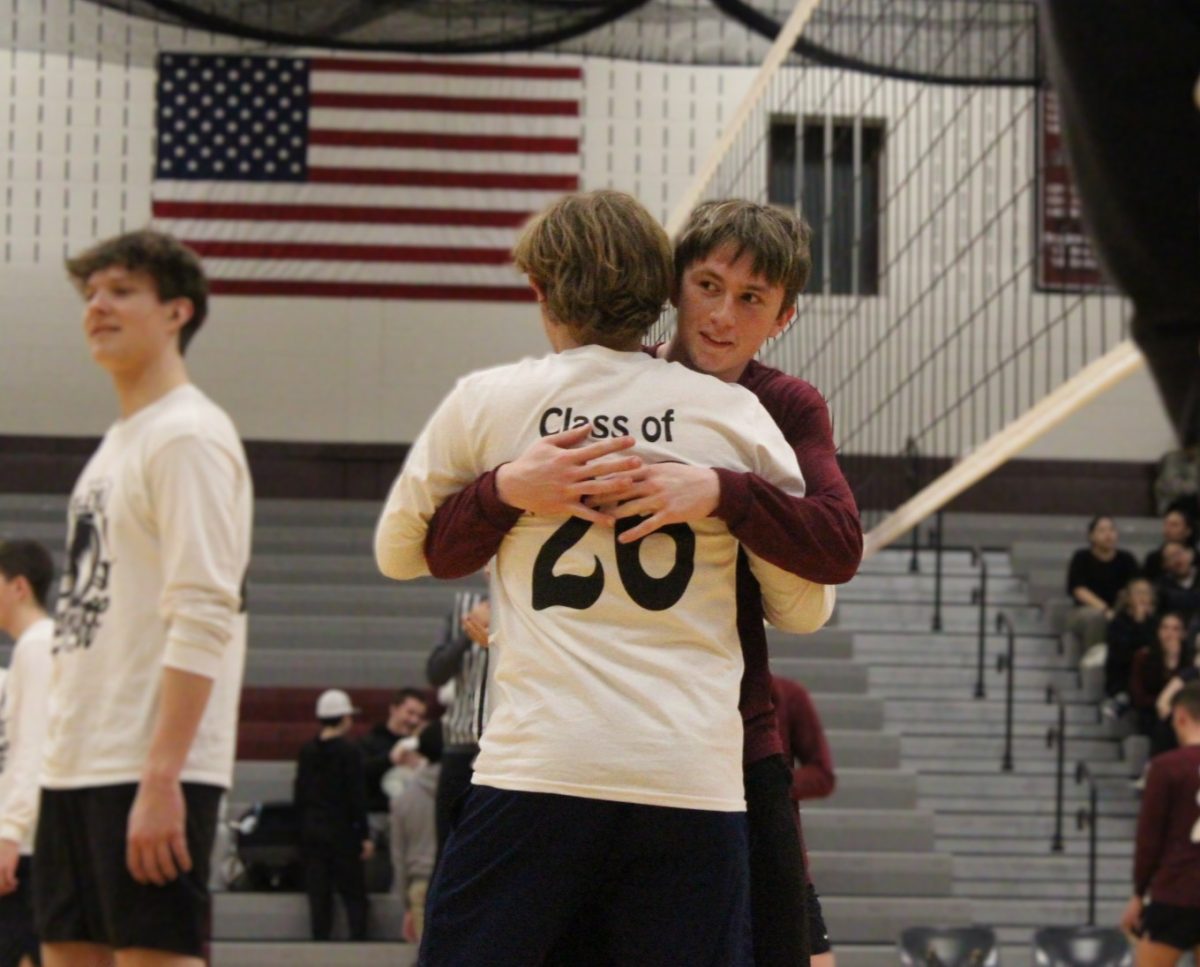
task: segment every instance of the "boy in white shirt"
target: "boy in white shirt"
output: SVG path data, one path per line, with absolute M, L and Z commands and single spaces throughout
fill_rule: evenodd
M 469 797 L 431 883 L 420 963 L 433 967 L 479 964 L 512 967 L 541 962 L 585 902 L 602 908 L 597 938 L 610 962 L 651 967 L 737 967 L 751 962 L 738 694 L 743 663 L 735 629 L 735 578 L 738 544 L 716 518 L 664 527 L 657 535 L 627 545 L 586 518 L 526 516 L 504 537 L 492 576 L 491 598 L 497 635 L 505 643 L 490 691 L 494 698 Z M 752 471 L 800 496 L 804 489 L 795 456 L 771 418 L 750 393 L 641 353 L 641 338 L 668 300 L 673 272 L 670 245 L 662 229 L 634 199 L 603 191 L 563 198 L 529 224 L 513 253 L 536 293 L 553 355 L 465 376 L 448 396 L 414 445 L 378 524 L 375 557 L 384 573 L 401 580 L 425 575 L 424 534 L 437 506 L 484 471 L 514 458 L 537 439 L 589 421 L 601 442 L 632 435 L 635 455 L 612 458 L 612 473 L 663 459 Z M 770 618 L 790 631 L 815 630 L 830 616 L 833 590 L 794 577 L 750 555 Z M 631 518 L 617 523 L 617 535 L 638 524 Z
M 39 962 L 37 934 L 34 930 L 31 897 L 31 857 L 38 812 L 38 784 L 45 728 L 54 628 L 46 609 L 54 568 L 50 554 L 41 544 L 26 540 L 0 541 L 0 628 L 15 641 L 8 672 L 0 689 L 0 967 L 22 967 Z
M 51 704 L 42 775 L 43 793 L 36 851 L 35 912 L 46 967 L 106 964 L 115 955 L 116 965 L 202 965 L 210 920 L 208 866 L 221 794 L 231 784 L 238 703 L 245 653 L 244 581 L 250 555 L 252 487 L 242 445 L 229 417 L 189 381 L 182 353 L 206 316 L 208 284 L 196 255 L 169 236 L 142 230 L 109 240 L 68 261 L 66 268 L 84 298 L 83 327 L 92 357 L 112 378 L 121 413 L 82 472 L 70 499 L 66 566 L 57 605 Z

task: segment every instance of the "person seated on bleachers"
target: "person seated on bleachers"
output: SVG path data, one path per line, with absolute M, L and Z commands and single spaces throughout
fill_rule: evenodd
M 818 714 L 807 690 L 798 682 L 772 675 L 771 694 L 779 733 L 783 748 L 783 758 L 792 770 L 790 797 L 798 809 L 802 801 L 827 798 L 837 787 L 831 752 Z M 813 967 L 835 967 L 835 960 L 820 902 L 809 870 L 806 855 L 807 890 L 806 907 L 808 916 L 810 953 Z
M 1195 548 L 1180 542 L 1171 541 L 1163 546 L 1163 564 L 1164 572 L 1157 585 L 1160 611 L 1173 611 L 1182 615 L 1186 625 L 1200 609 L 1200 573 L 1196 566 Z
M 304 745 L 299 755 L 293 797 L 300 826 L 300 837 L 313 940 L 329 941 L 332 931 L 334 891 L 343 897 L 351 940 L 366 940 L 368 903 L 364 864 L 375 852 L 368 825 L 362 751 L 347 738 L 358 710 L 343 690 L 329 689 L 319 696 L 315 712 L 321 728 L 317 736 Z
M 1157 581 L 1164 575 L 1163 554 L 1166 543 L 1177 542 L 1193 548 L 1196 544 L 1195 522 L 1182 509 L 1171 509 L 1162 518 L 1163 545 L 1146 555 L 1142 570 L 1143 576 L 1151 581 Z
M 1081 647 L 1080 654 L 1086 653 L 1089 648 L 1104 641 L 1117 595 L 1139 572 L 1137 561 L 1128 551 L 1117 549 L 1118 533 L 1113 517 L 1101 515 L 1092 519 L 1088 528 L 1089 547 L 1076 551 L 1070 562 L 1067 578 L 1067 590 L 1075 606 L 1067 620 L 1067 631 L 1074 635 Z
M 1130 689 L 1134 707 L 1137 711 L 1139 730 L 1150 739 L 1152 756 L 1170 746 L 1169 723 L 1165 723 L 1157 708 L 1158 699 L 1173 677 L 1184 668 L 1193 665 L 1194 657 L 1185 638 L 1184 623 L 1179 614 L 1167 613 L 1159 619 L 1156 639 L 1152 645 L 1135 655 L 1131 674 Z
M 1175 507 L 1181 509 L 1194 519 L 1199 518 L 1198 495 L 1200 491 L 1200 448 L 1195 445 L 1166 453 L 1160 462 L 1154 488 L 1157 509 L 1160 515 Z
M 422 761 L 412 746 L 416 736 L 425 722 L 428 711 L 428 703 L 425 693 L 418 689 L 409 687 L 400 690 L 389 706 L 387 722 L 377 725 L 359 741 L 364 757 L 368 808 L 369 812 L 387 814 L 389 810 L 389 797 L 384 788 L 384 778 L 394 767 L 416 769 Z
M 1131 706 L 1129 691 L 1134 656 L 1138 651 L 1151 645 L 1156 638 L 1157 622 L 1155 618 L 1156 604 L 1154 588 L 1148 580 L 1141 578 L 1132 581 L 1118 596 L 1113 619 L 1109 624 L 1106 636 L 1105 673 L 1105 699 L 1101 707 L 1105 716 L 1115 721 L 1123 716 Z

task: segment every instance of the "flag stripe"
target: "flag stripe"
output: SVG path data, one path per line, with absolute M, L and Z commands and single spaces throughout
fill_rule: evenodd
M 491 286 L 338 282 L 236 279 L 212 279 L 210 288 L 212 293 L 220 295 L 288 296 L 295 297 L 364 298 L 413 300 L 533 302 L 533 292 L 525 286 Z
M 510 261 L 508 249 L 482 248 L 447 248 L 424 246 L 366 245 L 315 243 L 271 243 L 259 241 L 243 242 L 187 239 L 186 244 L 203 257 L 235 259 L 278 260 L 322 260 L 338 262 L 402 262 L 450 264 L 503 265 Z
M 312 108 L 309 117 L 310 129 L 401 131 L 426 130 L 434 126 L 440 131 L 458 134 L 512 134 L 517 131 L 524 135 L 579 138 L 582 133 L 582 122 L 578 117 L 528 115 L 517 118 L 501 115 L 477 113 L 454 113 L 438 115 L 416 111 L 391 111 L 385 112 L 344 108 Z
M 309 133 L 309 143 L 317 145 L 344 146 L 374 148 L 410 148 L 462 152 L 490 151 L 497 152 L 577 154 L 579 147 L 579 139 L 566 137 L 541 137 L 465 134 L 452 134 L 423 131 L 401 131 L 312 129 Z
M 512 65 L 491 63 L 457 62 L 443 62 L 416 60 L 380 60 L 364 58 L 336 58 L 322 57 L 310 59 L 311 69 L 320 71 L 366 73 L 427 74 L 446 76 L 578 80 L 582 79 L 582 69 L 578 67 L 529 65 Z
M 579 83 L 572 81 L 533 81 L 518 79 L 487 79 L 428 76 L 415 76 L 380 74 L 373 75 L 313 71 L 309 76 L 308 92 L 380 95 L 406 95 L 473 98 L 484 97 L 493 100 L 525 99 L 575 101 L 579 95 Z
M 464 263 L 452 265 L 442 263 L 335 261 L 324 259 L 247 259 L 210 256 L 204 259 L 207 274 L 213 279 L 248 279 L 284 282 L 297 279 L 314 281 L 397 284 L 456 284 L 482 286 L 519 286 L 524 280 L 513 264 L 494 264 Z
M 366 148 L 317 145 L 308 147 L 307 166 L 321 168 L 377 169 L 409 171 L 468 172 L 528 175 L 578 175 L 578 158 L 571 155 L 474 152 L 442 152 L 419 149 Z
M 155 199 L 152 210 L 155 218 L 170 219 L 201 219 L 241 221 L 344 223 L 359 223 L 381 225 L 433 225 L 507 228 L 520 227 L 529 216 L 530 212 L 453 209 L 442 208 L 374 207 L 342 205 L 297 205 L 262 203 L 183 201 Z
M 351 206 L 365 206 L 472 210 L 538 211 L 561 196 L 561 191 L 511 191 L 500 193 L 480 188 L 395 186 L 358 184 L 313 184 L 228 181 L 216 182 L 162 179 L 154 184 L 154 198 L 184 201 L 272 203 L 308 205 L 344 204 Z
M 511 99 L 452 97 L 425 95 L 371 94 L 312 91 L 308 102 L 314 108 L 349 108 L 369 110 L 398 110 L 445 112 L 460 112 L 508 115 L 543 115 L 571 117 L 579 116 L 578 102 L 563 100 Z
M 155 216 L 158 226 L 172 235 L 192 241 L 230 241 L 246 243 L 288 243 L 411 246 L 443 248 L 500 249 L 507 251 L 513 246 L 516 235 L 514 228 L 420 224 L 368 224 L 358 221 L 344 223 L 293 221 L 256 221 L 223 219 L 163 218 Z
M 495 189 L 540 190 L 569 192 L 577 190 L 579 182 L 578 176 L 545 174 L 530 175 L 495 172 L 460 172 L 309 166 L 308 181 L 314 184 L 340 184 Z

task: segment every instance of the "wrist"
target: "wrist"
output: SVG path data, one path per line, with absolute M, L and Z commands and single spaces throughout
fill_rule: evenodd
M 517 503 L 513 491 L 513 472 L 511 463 L 506 463 L 501 465 L 496 469 L 494 477 L 497 496 L 503 504 L 518 510 L 524 510 Z
M 181 768 L 169 763 L 162 763 L 148 762 L 143 768 L 140 779 L 140 785 L 153 788 L 165 788 L 179 783 L 180 779 Z

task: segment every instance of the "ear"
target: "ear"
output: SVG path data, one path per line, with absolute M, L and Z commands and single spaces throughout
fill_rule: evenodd
M 527 280 L 535 295 L 536 301 L 542 304 L 546 303 L 546 294 L 544 286 L 530 275 Z
M 796 312 L 796 308 L 794 304 L 781 310 L 769 334 L 768 338 L 774 338 L 782 334 L 788 327 L 794 319 Z
M 172 333 L 178 334 L 194 315 L 194 303 L 185 296 L 170 300 L 168 312 L 168 322 Z

